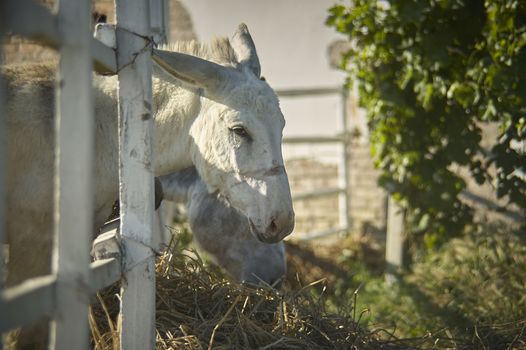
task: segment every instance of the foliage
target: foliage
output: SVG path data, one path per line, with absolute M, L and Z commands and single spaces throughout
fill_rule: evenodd
M 526 2 L 514 0 L 396 0 L 388 1 L 366 0 L 353 0 L 349 6 L 337 5 L 330 9 L 327 24 L 350 38 L 352 47 L 343 57 L 342 67 L 350 74 L 348 84 L 357 83 L 361 104 L 367 110 L 371 134 L 372 152 L 378 167 L 383 171 L 380 181 L 408 211 L 414 232 L 430 232 L 427 241 L 430 245 L 445 238 L 446 233 L 461 232 L 463 227 L 472 221 L 472 209 L 459 199 L 459 195 L 466 187 L 466 183 L 453 169 L 458 166 L 465 167 L 479 184 L 496 182 L 496 193 L 499 198 L 504 197 L 521 208 L 526 208 L 526 182 L 515 170 L 526 165 L 526 154 L 519 152 L 517 144 L 526 138 Z M 500 137 L 490 151 L 481 147 L 481 123 L 499 123 Z

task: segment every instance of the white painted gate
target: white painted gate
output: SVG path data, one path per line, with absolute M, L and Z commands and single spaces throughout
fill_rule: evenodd
M 2 289 L 3 249 L 0 250 L 0 333 L 24 325 L 48 315 L 52 316 L 50 348 L 63 349 L 84 349 L 88 347 L 88 309 L 90 296 L 100 289 L 122 279 L 121 316 L 122 324 L 121 349 L 153 349 L 155 345 L 155 279 L 154 254 L 152 249 L 153 213 L 152 131 L 151 44 L 166 37 L 165 0 L 116 0 L 117 29 L 115 50 L 92 37 L 90 31 L 91 10 L 89 1 L 59 0 L 56 16 L 45 7 L 28 0 L 5 0 L 0 2 L 0 38 L 7 33 L 22 35 L 58 50 L 61 59 L 58 74 L 56 114 L 57 122 L 56 209 L 55 233 L 57 237 L 53 255 L 53 271 L 52 275 L 35 278 L 9 289 Z M 92 65 L 99 73 L 119 75 L 119 152 L 121 228 L 122 259 L 111 257 L 91 263 L 89 253 L 92 234 L 92 186 L 90 174 L 92 168 L 93 136 Z M 0 93 L 0 232 L 0 242 L 4 242 L 6 145 L 5 141 L 5 88 L 3 84 Z

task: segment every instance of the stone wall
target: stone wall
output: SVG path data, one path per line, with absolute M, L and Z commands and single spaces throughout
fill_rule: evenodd
M 337 165 L 324 163 L 312 158 L 287 159 L 286 164 L 292 195 L 314 191 L 326 188 L 333 188 L 338 186 Z M 317 232 L 332 228 L 339 226 L 338 195 L 327 196 L 294 202 L 294 207 L 296 215 L 296 222 L 294 234 L 294 238 L 299 238 L 304 236 L 308 233 Z
M 368 143 L 363 141 L 361 136 L 355 136 L 349 146 L 349 161 L 348 165 L 349 183 L 348 193 L 349 199 L 349 214 L 351 222 L 350 233 L 359 235 L 366 234 L 384 235 L 385 231 L 386 219 L 386 192 L 378 186 L 377 181 L 379 173 L 374 167 L 370 153 L 370 147 Z M 338 187 L 338 165 L 327 163 L 315 158 L 286 159 L 286 166 L 293 195 L 328 188 Z M 296 222 L 295 237 L 300 237 L 309 232 L 318 232 L 339 226 L 339 206 L 337 194 L 313 199 L 295 201 L 294 206 L 296 214 Z
M 386 227 L 386 193 L 377 183 L 379 171 L 374 168 L 372 159 L 370 153 L 370 147 L 369 143 L 360 141 L 359 136 L 353 139 L 349 146 L 349 151 L 350 157 L 348 166 L 349 176 L 349 190 L 350 212 L 352 233 L 360 235 L 365 234 L 384 234 Z

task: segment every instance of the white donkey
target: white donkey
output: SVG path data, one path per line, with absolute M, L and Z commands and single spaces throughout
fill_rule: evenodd
M 157 178 L 161 181 L 164 199 L 184 204 L 187 209 L 188 221 L 198 246 L 210 254 L 216 264 L 223 267 L 236 281 L 256 285 L 262 282 L 278 287 L 286 272 L 286 260 L 284 242 L 280 242 L 272 244 L 264 243 L 256 239 L 250 232 L 249 223 L 246 216 L 232 206 L 221 195 L 208 193 L 206 186 L 193 167 Z
M 251 232 L 261 241 L 278 242 L 293 230 L 294 215 L 289 187 L 281 152 L 282 130 L 285 122 L 276 95 L 267 83 L 260 79 L 260 67 L 254 44 L 246 26 L 241 24 L 231 40 L 217 40 L 209 47 L 193 43 L 172 48 L 188 54 L 168 50 L 154 50 L 153 102 L 154 136 L 154 175 L 163 175 L 194 165 L 211 193 L 217 192 L 247 216 Z M 7 194 L 7 229 L 10 248 L 8 271 L 8 284 L 13 285 L 29 277 L 49 273 L 53 206 L 54 120 L 54 67 L 43 65 L 3 66 L 2 73 L 7 83 L 7 127 L 8 143 Z M 95 161 L 92 173 L 85 176 L 94 180 L 94 232 L 104 223 L 118 194 L 118 160 L 117 77 L 94 76 L 95 118 Z

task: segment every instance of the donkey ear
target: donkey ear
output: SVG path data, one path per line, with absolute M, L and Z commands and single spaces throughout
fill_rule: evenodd
M 209 90 L 213 92 L 217 91 L 228 79 L 227 77 L 229 73 L 227 68 L 215 63 L 190 55 L 176 52 L 154 49 L 153 51 L 152 58 L 163 70 L 171 76 L 191 85 Z
M 231 40 L 230 41 L 239 62 L 240 63 L 250 68 L 253 73 L 259 78 L 261 73 L 261 69 L 255 46 L 247 27 L 243 22 L 238 27 Z

